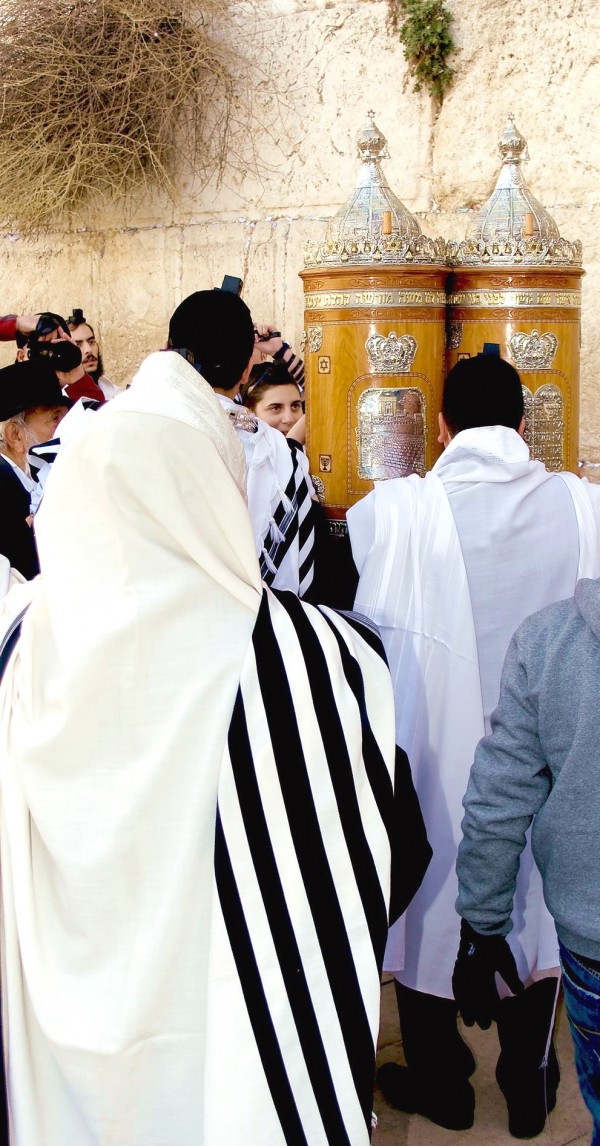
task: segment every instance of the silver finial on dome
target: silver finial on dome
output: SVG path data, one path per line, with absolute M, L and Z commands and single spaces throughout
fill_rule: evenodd
M 445 244 L 442 239 L 432 240 L 423 235 L 418 221 L 392 192 L 381 167 L 381 160 L 389 157 L 386 138 L 375 123 L 373 111 L 368 111 L 366 121 L 357 138 L 357 154 L 361 162 L 358 180 L 354 191 L 346 203 L 328 224 L 325 239 L 319 243 L 308 242 L 305 249 L 305 267 L 385 264 L 396 265 L 406 263 L 438 264 L 445 261 Z
M 529 159 L 527 144 L 525 139 L 516 127 L 514 114 L 510 113 L 508 117 L 507 125 L 498 143 L 498 147 L 501 157 L 504 162 L 513 162 L 518 163 Z
M 548 265 L 581 265 L 582 249 L 580 241 L 571 243 L 561 237 L 555 221 L 528 189 L 524 180 L 521 163 L 529 158 L 525 139 L 516 127 L 512 113 L 498 144 L 503 163 L 494 191 L 486 203 L 475 214 L 470 224 L 464 242 L 447 244 L 448 260 L 451 265 Z
M 374 111 L 370 110 L 367 113 L 367 120 L 357 139 L 357 157 L 367 162 L 372 161 L 378 162 L 379 160 L 389 158 L 386 138 L 376 125 L 374 121 Z

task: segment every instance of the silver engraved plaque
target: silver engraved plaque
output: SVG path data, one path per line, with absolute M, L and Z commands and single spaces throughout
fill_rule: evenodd
M 307 339 L 309 351 L 312 353 L 318 353 L 322 346 L 323 338 L 323 325 L 307 325 Z
M 457 349 L 460 345 L 462 340 L 463 328 L 462 322 L 456 321 L 450 321 L 447 326 L 447 345 L 448 349 Z
M 310 474 L 310 477 L 316 494 L 321 505 L 325 502 L 326 494 L 324 482 L 318 475 Z
M 526 425 L 525 438 L 529 445 L 532 458 L 543 462 L 548 470 L 559 471 L 564 470 L 564 398 L 559 388 L 551 383 L 539 387 L 533 395 L 527 386 L 523 386 Z
M 356 431 L 358 450 L 358 476 L 364 479 L 379 480 L 406 476 L 414 472 L 424 476 L 426 461 L 426 402 L 424 393 L 416 388 L 370 388 L 363 392 L 357 403 L 358 426 Z

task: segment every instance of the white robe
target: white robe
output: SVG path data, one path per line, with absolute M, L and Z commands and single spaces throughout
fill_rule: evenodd
M 263 593 L 246 504 L 243 449 L 210 388 L 180 355 L 159 352 L 146 359 L 130 389 L 102 408 L 62 450 L 53 467 L 36 521 L 42 573 L 36 580 L 7 594 L 0 625 L 33 598 L 0 690 L 0 800 L 3 1028 L 13 1146 L 243 1146 L 247 1142 L 284 1146 L 285 1140 L 242 990 L 215 876 L 217 805 L 281 1056 L 310 1146 L 327 1146 L 321 1111 L 290 1014 L 245 831 L 244 808 L 231 778 L 229 729 L 240 694 L 247 707 L 250 743 L 271 843 L 292 916 L 339 1108 L 353 1144 L 367 1146 L 379 998 L 379 969 L 330 781 L 311 697 L 311 686 L 290 614 L 298 609 L 327 666 L 373 862 L 382 958 L 390 864 L 389 840 L 363 765 L 362 714 L 367 711 L 389 792 L 394 743 L 392 692 L 385 663 L 341 618 L 328 618 L 291 596 L 289 608 L 274 603 L 271 614 L 280 649 L 294 669 L 288 676 L 320 825 L 356 972 L 367 1070 L 360 1097 L 344 1046 L 342 1021 L 323 959 L 282 805 L 265 711 L 255 687 L 254 639 Z M 340 645 L 354 664 L 365 665 L 366 705 L 360 707 L 341 664 Z M 286 681 L 269 660 L 266 678 L 285 690 Z
M 451 978 L 459 937 L 455 864 L 462 819 L 462 802 L 477 742 L 489 728 L 489 718 L 497 702 L 502 662 L 514 629 L 531 612 L 572 593 L 577 575 L 600 575 L 598 492 L 573 478 L 549 474 L 540 463 L 530 461 L 527 446 L 514 431 L 499 426 L 458 433 L 425 480 L 415 476 L 377 484 L 373 493 L 347 512 L 350 536 L 360 579 L 355 606 L 380 627 L 395 687 L 397 741 L 408 753 L 434 857 L 420 889 L 404 917 L 391 929 L 385 963 L 407 987 L 451 999 Z M 528 848 L 522 860 L 510 941 L 522 977 L 558 964 L 555 929 L 543 902 L 541 880 Z

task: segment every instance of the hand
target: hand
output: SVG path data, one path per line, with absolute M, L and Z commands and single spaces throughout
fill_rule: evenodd
M 48 341 L 52 342 L 61 341 L 65 341 L 74 342 L 73 338 L 66 322 L 61 316 L 53 312 L 42 312 L 37 316 L 38 320 L 35 332 L 39 342 Z
M 57 370 L 55 372 L 62 389 L 74 383 L 84 377 L 86 373 L 85 368 L 81 364 L 66 372 Z
M 268 324 L 257 324 L 255 327 L 255 350 L 260 351 L 261 356 L 272 356 L 279 350 L 283 344 L 283 340 L 276 327 Z
M 19 315 L 16 318 L 16 331 L 24 335 L 29 335 L 35 331 L 41 314 L 37 314 Z
M 500 975 L 509 989 L 516 995 L 524 991 L 524 986 L 520 980 L 513 954 L 504 936 L 478 934 L 464 918 L 461 923 L 461 939 L 452 979 L 454 997 L 465 1024 L 472 1027 L 475 1022 L 483 1029 L 487 1029 L 496 1016 L 500 1000 L 495 980 L 496 972 Z
M 306 415 L 302 414 L 300 418 L 294 424 L 288 432 L 287 436 L 293 439 L 304 446 L 306 441 Z

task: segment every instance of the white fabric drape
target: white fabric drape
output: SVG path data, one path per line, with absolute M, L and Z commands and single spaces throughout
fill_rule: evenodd
M 293 593 L 272 594 L 261 586 L 252 527 L 243 498 L 246 474 L 242 447 L 211 389 L 182 357 L 165 351 L 146 360 L 130 389 L 88 419 L 54 462 L 37 522 L 42 574 L 26 590 L 33 598 L 0 690 L 0 796 L 3 1020 L 13 1146 L 301 1146 L 324 1146 L 333 1141 L 368 1146 L 382 959 L 387 931 L 395 749 L 391 684 L 378 638 L 367 625 L 301 603 Z M 13 589 L 5 596 L 5 619 L 13 616 Z
M 451 977 L 458 941 L 456 854 L 461 835 L 462 802 L 477 742 L 489 728 L 489 718 L 497 702 L 503 657 L 515 627 L 531 612 L 573 592 L 580 557 L 588 576 L 600 575 L 597 513 L 586 490 L 547 472 L 541 463 L 530 461 L 527 446 L 515 432 L 502 427 L 487 427 L 458 433 L 425 480 L 415 476 L 377 484 L 373 493 L 348 512 L 350 536 L 360 579 L 355 605 L 379 626 L 394 680 L 397 741 L 408 753 L 434 856 L 422 885 L 403 918 L 391 929 L 385 963 L 407 987 L 451 999 Z M 541 881 L 528 847 L 522 859 L 510 940 L 522 977 L 558 963 L 555 929 L 543 901 Z
M 1 805 L 4 962 L 3 1002 L 13 1140 L 19 1146 L 176 1146 L 197 1146 L 205 1070 L 206 1018 L 201 1005 L 210 968 L 205 929 L 215 903 L 212 859 L 218 774 L 241 669 L 260 604 L 261 589 L 251 527 L 242 497 L 245 477 L 243 453 L 210 388 L 179 356 L 165 352 L 147 359 L 130 389 L 102 409 L 56 460 L 36 523 L 42 570 L 1 695 Z

